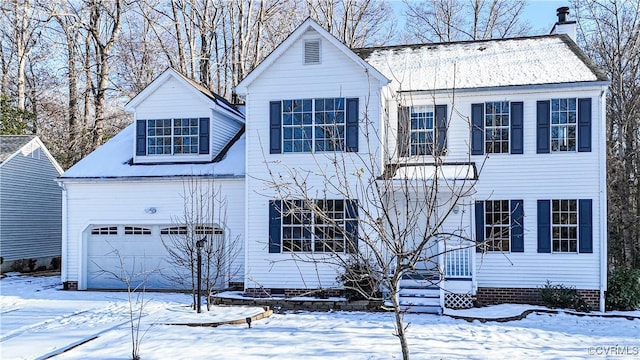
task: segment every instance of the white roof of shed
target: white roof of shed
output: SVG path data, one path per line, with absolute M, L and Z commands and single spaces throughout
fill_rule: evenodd
M 131 124 L 103 145 L 66 171 L 61 177 L 62 181 L 69 179 L 97 179 L 120 178 L 155 177 L 203 176 L 224 177 L 232 177 L 245 176 L 245 158 L 244 154 L 245 136 L 240 136 L 227 150 L 219 161 L 203 163 L 165 163 L 143 164 L 132 164 L 132 158 L 135 130 L 135 125 Z
M 356 53 L 390 79 L 395 90 L 408 90 L 412 91 L 479 88 L 585 82 L 607 81 L 606 76 L 596 67 L 567 35 L 547 35 L 534 37 L 412 45 L 356 49 Z

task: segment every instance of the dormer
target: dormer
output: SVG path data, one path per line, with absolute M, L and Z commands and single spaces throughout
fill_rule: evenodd
M 136 134 L 132 149 L 133 164 L 174 163 L 201 163 L 213 161 L 216 157 L 242 129 L 244 125 L 244 116 L 239 110 L 221 97 L 189 79 L 170 67 L 159 76 L 125 106 L 126 110 L 133 113 L 135 118 Z

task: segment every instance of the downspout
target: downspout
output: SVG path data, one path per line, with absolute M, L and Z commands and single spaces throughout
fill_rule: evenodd
M 600 179 L 599 183 L 600 203 L 600 224 L 599 228 L 600 250 L 600 283 L 599 312 L 605 312 L 605 292 L 607 288 L 607 276 L 608 270 L 607 263 L 608 257 L 607 230 L 608 226 L 607 221 L 607 205 L 606 168 L 606 106 L 604 106 L 606 97 L 606 87 L 600 93 L 599 107 L 601 122 L 600 120 L 599 143 L 599 155 Z
M 248 173 L 249 155 L 248 157 L 249 151 L 246 150 L 247 146 L 245 142 L 245 150 L 244 152 L 245 158 L 244 197 L 244 233 L 243 254 L 244 258 L 243 267 L 243 293 L 248 288 L 249 284 L 249 229 L 248 219 L 249 213 L 249 181 L 250 177 Z M 245 105 L 245 124 L 247 123 L 249 106 Z M 250 104 L 249 99 L 248 88 L 245 97 L 245 104 Z M 245 126 L 245 136 L 249 136 Z
M 64 183 L 60 181 L 58 184 L 62 190 L 62 219 L 61 233 L 61 256 L 62 256 L 60 265 L 61 275 L 61 282 L 64 284 L 67 280 L 67 261 L 68 255 L 67 250 L 68 252 L 67 215 L 67 206 L 68 198 L 67 189 Z

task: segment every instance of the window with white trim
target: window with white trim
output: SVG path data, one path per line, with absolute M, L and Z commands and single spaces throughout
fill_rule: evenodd
M 283 252 L 345 252 L 345 221 L 354 219 L 348 218 L 344 200 L 340 199 L 305 200 L 290 200 L 282 202 L 281 228 L 282 232 L 282 246 Z
M 160 230 L 160 234 L 163 235 L 185 235 L 189 232 L 188 231 L 186 226 L 176 226 L 172 227 L 163 228 Z
M 511 212 L 509 204 L 509 200 L 487 200 L 485 203 L 485 243 L 486 251 L 499 251 L 506 252 L 510 251 L 510 242 L 511 216 Z
M 551 208 L 552 220 L 551 227 L 552 239 L 552 252 L 571 252 L 575 253 L 579 250 L 577 249 L 578 241 L 578 201 L 574 199 L 568 200 L 552 200 Z
M 284 153 L 339 151 L 344 150 L 345 136 L 345 98 L 321 98 L 317 99 L 282 100 L 282 141 Z
M 178 118 L 176 119 L 155 119 L 147 120 L 147 155 L 168 155 L 191 154 L 198 154 L 199 148 L 199 118 Z
M 108 226 L 106 227 L 98 227 L 92 228 L 91 233 L 93 235 L 117 235 L 117 226 Z
M 432 154 L 434 143 L 434 111 L 432 106 L 410 106 L 410 144 L 409 155 L 414 156 Z
M 577 98 L 564 98 L 562 99 L 551 99 L 551 151 L 555 152 L 570 151 L 576 151 L 577 129 L 576 131 L 577 121 Z
M 485 149 L 486 153 L 509 153 L 510 133 L 510 109 L 508 101 L 499 101 L 495 102 L 485 102 Z
M 151 229 L 149 228 L 130 226 L 126 226 L 125 225 L 124 230 L 125 235 L 151 235 Z

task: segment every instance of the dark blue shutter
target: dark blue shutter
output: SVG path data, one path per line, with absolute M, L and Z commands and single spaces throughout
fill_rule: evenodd
M 147 134 L 146 129 L 146 120 L 136 120 L 136 156 L 146 156 L 146 138 Z
M 398 107 L 398 132 L 397 141 L 398 157 L 405 157 L 409 156 L 410 142 L 410 118 L 409 107 Z
M 269 253 L 281 253 L 281 222 L 282 200 L 270 200 L 269 203 Z
M 345 209 L 346 213 L 345 215 L 346 219 L 350 219 L 345 221 L 345 230 L 346 234 L 345 238 L 347 242 L 346 247 L 346 251 L 350 253 L 355 253 L 358 249 L 358 201 L 349 199 L 345 201 Z
M 523 200 L 513 200 L 510 202 L 511 220 L 511 252 L 524 252 L 524 230 L 524 221 Z
M 199 154 L 209 154 L 210 122 L 210 118 L 199 118 Z
M 447 143 L 446 145 L 447 139 L 446 137 L 447 133 L 447 105 L 436 105 L 435 112 L 437 131 L 437 140 L 436 140 L 438 152 L 437 155 L 444 155 L 446 149 Z
M 537 153 L 550 153 L 550 101 L 537 101 Z
M 475 201 L 475 226 L 476 248 L 476 252 L 481 252 L 482 250 L 481 246 L 482 246 L 485 240 L 484 235 L 485 235 L 484 226 L 485 228 L 484 217 L 484 201 Z
M 281 113 L 282 105 L 281 101 L 271 101 L 270 104 L 270 154 L 277 154 L 282 153 L 282 144 Z
M 484 155 L 484 144 L 485 136 L 484 123 L 485 125 L 484 116 L 484 104 L 472 104 L 472 135 L 471 139 L 472 149 L 472 155 Z
M 592 207 L 592 199 L 579 199 L 579 227 L 578 231 L 579 237 L 579 253 L 593 253 L 593 248 Z
M 551 204 L 550 200 L 537 200 L 537 220 L 538 224 L 537 229 L 537 249 L 538 253 L 551 253 Z
M 510 106 L 511 124 L 511 140 L 511 149 L 510 154 L 523 154 L 523 102 L 511 102 Z
M 578 139 L 578 152 L 591 152 L 591 129 L 592 125 L 591 116 L 591 98 L 583 98 L 578 100 L 578 131 L 577 135 Z
M 346 100 L 346 152 L 358 152 L 359 124 L 359 98 L 350 98 Z

